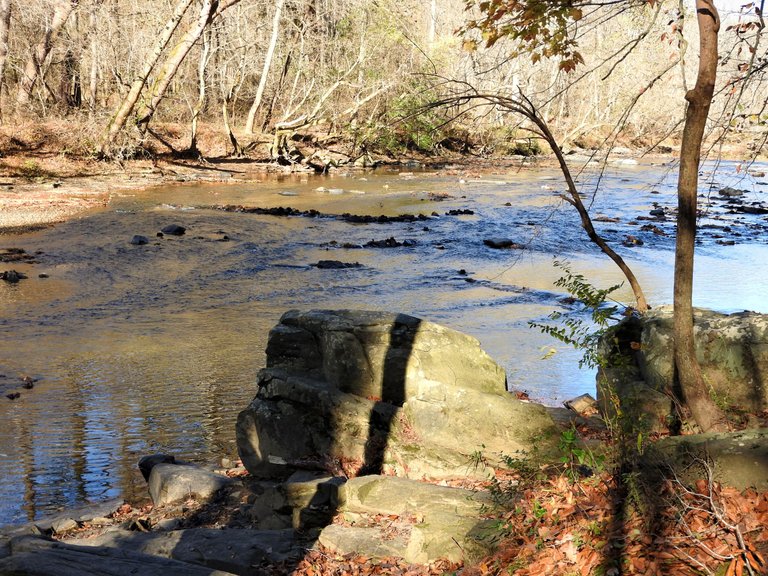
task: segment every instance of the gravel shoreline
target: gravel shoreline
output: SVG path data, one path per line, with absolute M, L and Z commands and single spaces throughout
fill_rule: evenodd
M 102 172 L 64 177 L 48 176 L 40 177 L 0 176 L 0 235 L 24 233 L 45 228 L 77 217 L 91 210 L 101 208 L 109 204 L 111 198 L 117 194 L 158 185 L 188 182 L 209 182 L 246 181 L 269 170 L 270 166 L 255 162 L 245 167 L 239 166 L 237 172 L 220 167 L 208 167 L 200 164 L 136 161 L 121 166 L 104 164 Z

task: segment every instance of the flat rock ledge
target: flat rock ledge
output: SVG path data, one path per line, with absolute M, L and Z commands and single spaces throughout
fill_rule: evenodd
M 629 317 L 608 331 L 601 344 L 603 356 L 611 359 L 610 366 L 599 371 L 597 383 L 598 401 L 604 414 L 610 415 L 615 412 L 611 398 L 619 398 L 624 413 L 631 413 L 641 427 L 651 431 L 664 431 L 672 419 L 674 408 L 669 396 L 663 392 L 674 388 L 674 366 L 673 311 L 669 306 L 647 312 L 641 319 Z M 747 311 L 730 314 L 724 314 L 704 309 L 695 309 L 694 314 L 695 352 L 705 381 L 715 402 L 725 411 L 745 411 L 751 414 L 759 414 L 768 410 L 768 315 Z M 761 426 L 760 422 L 750 422 L 749 428 Z
M 209 505 L 190 513 L 191 500 L 154 507 L 151 512 L 128 520 L 118 514 L 115 519 L 70 513 L 48 522 L 0 531 L 0 575 L 56 576 L 93 575 L 123 576 L 129 574 L 168 575 L 245 575 L 274 576 L 291 573 L 310 549 L 317 548 L 329 554 L 363 556 L 369 558 L 400 558 L 409 563 L 425 565 L 442 559 L 456 563 L 475 560 L 491 552 L 501 534 L 491 518 L 497 506 L 488 492 L 432 484 L 389 476 L 367 476 L 350 479 L 324 475 L 317 472 L 299 471 L 283 482 L 259 481 L 247 476 L 233 479 L 219 490 Z M 191 514 L 219 516 L 228 510 L 228 523 L 194 527 L 184 527 Z M 66 518 L 66 528 L 55 534 L 50 526 Z M 110 503 L 113 515 L 119 503 Z

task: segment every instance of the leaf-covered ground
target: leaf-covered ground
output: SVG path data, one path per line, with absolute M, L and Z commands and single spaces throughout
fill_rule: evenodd
M 715 575 L 719 576 L 768 575 L 768 492 L 738 491 L 701 478 L 692 488 L 674 480 L 664 479 L 651 486 L 637 474 L 614 475 L 604 472 L 575 480 L 560 467 L 544 478 L 539 470 L 535 480 L 518 472 L 506 472 L 489 485 L 475 487 L 494 490 L 499 497 L 507 497 L 506 511 L 497 516 L 501 543 L 496 554 L 466 566 L 440 562 L 430 565 L 413 565 L 396 558 L 369 558 L 356 554 L 341 556 L 316 545 L 297 563 L 260 567 L 264 576 L 436 576 L 446 574 L 456 576 L 577 576 L 659 575 L 680 576 Z M 204 505 L 190 501 L 185 503 L 181 526 L 246 527 L 240 498 L 224 497 L 214 503 Z M 135 509 L 126 504 L 115 515 L 114 522 L 124 526 L 135 525 L 137 530 L 146 530 L 169 514 L 169 510 L 155 509 L 150 505 Z M 79 529 L 80 537 L 88 537 L 92 530 L 85 526 Z
M 648 486 L 635 486 L 640 481 L 631 475 L 624 476 L 620 485 L 616 476 L 602 474 L 573 483 L 564 476 L 559 476 L 527 490 L 504 517 L 509 535 L 495 555 L 459 572 L 464 576 L 509 575 L 531 576 L 546 575 L 615 575 L 624 574 L 677 576 L 707 574 L 733 575 L 752 574 L 768 574 L 768 565 L 765 559 L 768 548 L 768 494 L 724 488 L 703 479 L 690 489 L 677 482 L 665 480 L 655 487 L 656 493 L 647 493 Z

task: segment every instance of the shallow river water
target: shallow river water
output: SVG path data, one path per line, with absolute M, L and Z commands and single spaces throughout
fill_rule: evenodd
M 580 317 L 580 307 L 561 303 L 564 294 L 552 285 L 561 273 L 552 266 L 554 257 L 566 258 L 597 287 L 621 282 L 619 272 L 587 241 L 573 209 L 557 197 L 562 181 L 553 169 L 508 167 L 478 175 L 457 170 L 405 173 L 390 170 L 323 177 L 296 175 L 245 184 L 181 184 L 114 196 L 107 207 L 48 230 L 16 236 L 0 236 L 0 248 L 17 247 L 38 255 L 36 264 L 0 264 L 0 270 L 15 269 L 30 276 L 17 284 L 0 283 L 0 524 L 23 522 L 68 506 L 120 496 L 133 499 L 146 493 L 135 463 L 144 453 L 165 452 L 203 461 L 236 456 L 233 425 L 237 414 L 254 396 L 256 372 L 263 366 L 267 333 L 284 311 L 294 308 L 363 308 L 406 312 L 470 333 L 506 368 L 510 389 L 522 390 L 550 405 L 594 389 L 594 372 L 577 368 L 579 355 L 527 326 L 529 320 L 543 321 L 553 309 Z M 768 216 L 733 212 L 716 194 L 726 184 L 747 190 L 742 202 L 765 202 L 768 182 L 724 162 L 702 187 L 704 205 L 694 304 L 726 311 L 749 309 L 768 313 Z M 581 177 L 593 213 L 619 222 L 597 222 L 599 230 L 617 246 L 637 273 L 653 305 L 671 302 L 674 219 L 650 222 L 667 236 L 639 230 L 654 204 L 674 208 L 674 168 L 650 162 L 610 167 L 604 174 L 585 172 Z M 287 206 L 330 214 L 425 214 L 426 221 L 359 224 L 332 217 L 285 217 L 222 211 L 212 207 L 231 204 L 266 207 Z M 523 250 L 495 250 L 484 246 L 483 239 L 501 237 L 526 245 Z M 342 247 L 391 238 L 414 245 L 392 248 Z M 348 270 L 320 269 L 312 265 L 325 258 L 362 265 Z M 156 238 L 157 230 L 174 223 L 188 228 L 185 236 Z M 18 379 L 24 373 L 40 379 L 32 390 L 21 390 Z M 628 249 L 619 244 L 630 233 L 645 243 Z M 149 245 L 130 245 L 133 234 L 148 236 Z M 20 399 L 6 400 L 5 393 L 20 389 Z M 629 289 L 621 288 L 617 297 L 631 301 Z M 472 210 L 474 214 L 446 215 L 449 210 Z M 541 359 L 550 348 L 558 350 L 546 360 Z

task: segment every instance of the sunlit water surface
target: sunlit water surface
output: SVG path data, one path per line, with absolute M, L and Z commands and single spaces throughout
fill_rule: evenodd
M 507 371 L 509 388 L 523 390 L 550 405 L 594 389 L 594 372 L 577 368 L 579 355 L 528 326 L 528 321 L 544 321 L 553 310 L 584 318 L 581 308 L 559 302 L 566 295 L 552 284 L 560 275 L 552 259 L 567 258 L 574 269 L 602 288 L 622 281 L 617 269 L 587 241 L 573 209 L 558 197 L 562 182 L 554 170 L 508 169 L 474 178 L 452 172 L 401 174 L 391 171 L 323 177 L 294 176 L 248 184 L 178 185 L 115 196 L 107 208 L 46 231 L 0 238 L 0 246 L 42 252 L 36 264 L 0 264 L 29 274 L 29 279 L 14 285 L 0 282 L 0 375 L 0 524 L 22 522 L 71 506 L 112 497 L 139 498 L 147 492 L 135 465 L 141 455 L 162 451 L 209 463 L 223 456 L 235 457 L 234 420 L 255 394 L 256 372 L 263 366 L 267 333 L 285 310 L 296 308 L 361 308 L 407 312 L 472 334 Z M 765 215 L 730 214 L 715 192 L 727 183 L 747 190 L 745 201 L 765 201 L 766 178 L 753 178 L 725 162 L 702 188 L 707 215 L 703 218 L 695 290 L 695 305 L 730 311 L 749 309 L 768 313 L 768 222 Z M 617 222 L 598 222 L 599 230 L 619 248 L 642 282 L 653 305 L 671 301 L 674 219 L 653 223 L 669 236 L 640 231 L 631 219 L 648 215 L 654 201 L 670 209 L 675 203 L 673 169 L 648 163 L 581 175 L 594 214 L 621 219 Z M 330 218 L 279 217 L 225 212 L 209 207 L 224 204 L 313 208 L 325 213 L 442 215 L 414 223 L 353 224 Z M 413 247 L 347 249 L 339 246 L 389 238 L 415 240 Z M 505 237 L 527 246 L 524 250 L 493 250 L 483 245 L 483 238 Z M 18 389 L 22 373 L 41 378 L 34 388 L 12 402 L 4 394 Z M 322 259 L 361 263 L 360 269 L 322 270 L 311 265 Z M 155 232 L 171 222 L 187 227 L 187 235 L 160 239 Z M 642 238 L 644 245 L 625 249 L 620 243 L 628 233 Z M 151 237 L 148 246 L 130 245 L 134 233 Z M 445 216 L 450 209 L 472 209 L 473 215 Z M 622 286 L 616 297 L 631 302 L 631 292 Z M 718 245 L 719 236 L 737 241 L 733 246 Z

